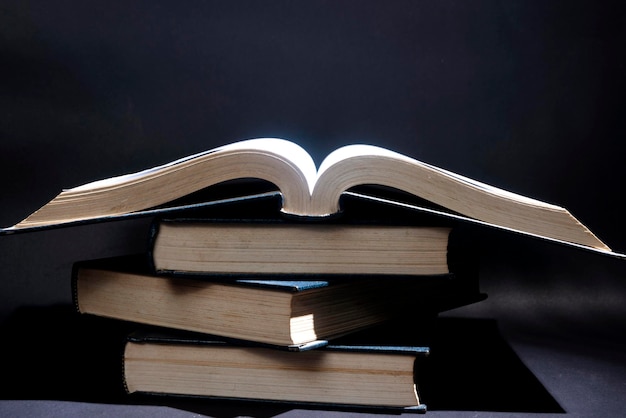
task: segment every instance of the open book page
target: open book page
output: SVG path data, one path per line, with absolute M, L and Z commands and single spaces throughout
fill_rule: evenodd
M 404 191 L 464 216 L 513 230 L 610 251 L 611 250 L 564 208 L 497 188 L 439 168 L 387 149 L 369 145 L 350 145 L 338 149 L 330 154 L 321 164 L 316 185 L 311 200 L 310 213 L 320 216 L 338 211 L 339 196 L 354 186 L 371 184 L 385 186 Z
M 513 200 L 533 205 L 542 206 L 548 208 L 561 209 L 558 206 L 499 188 L 449 171 L 412 158 L 402 154 L 383 148 L 377 146 L 357 144 L 358 145 L 350 145 L 339 148 L 328 155 L 321 164 L 317 174 L 318 178 L 323 176 L 325 172 L 335 165 L 350 158 L 375 157 L 384 157 L 413 165 L 420 165 L 449 178 L 454 179 L 461 183 L 481 189 L 490 194 L 495 194 Z
M 176 166 L 188 161 L 200 158 L 206 155 L 216 152 L 218 150 L 209 150 L 203 152 L 184 157 L 180 159 L 158 166 L 150 168 L 137 172 L 116 176 L 91 182 L 71 188 L 64 189 L 64 191 L 82 192 L 91 191 L 97 189 L 104 189 L 121 185 L 127 183 L 135 182 L 141 179 L 165 170 L 170 167 Z
M 259 138 L 250 140 L 241 141 L 181 158 L 171 162 L 141 171 L 99 180 L 64 190 L 76 192 L 82 192 L 119 186 L 135 182 L 153 175 L 164 172 L 169 169 L 179 167 L 186 163 L 201 160 L 212 154 L 228 153 L 265 152 L 284 156 L 283 162 L 294 166 L 302 172 L 308 185 L 309 193 L 313 188 L 317 174 L 316 165 L 309 153 L 301 147 L 293 142 L 275 138 Z
M 284 196 L 284 210 L 305 213 L 308 205 L 317 170 L 311 156 L 300 146 L 290 141 L 272 138 L 260 138 L 235 143 L 139 172 L 115 177 L 64 190 L 53 199 L 13 228 L 30 228 L 118 216 L 160 206 L 213 185 L 234 179 L 253 178 L 265 180 L 277 186 Z

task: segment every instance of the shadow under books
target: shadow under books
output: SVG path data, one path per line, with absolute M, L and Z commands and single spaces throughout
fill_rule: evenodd
M 120 404 L 142 404 L 161 405 L 216 417 L 248 416 L 265 417 L 275 416 L 293 409 L 314 409 L 318 408 L 267 403 L 202 400 L 190 398 L 135 396 L 126 395 L 121 384 L 121 356 L 124 338 L 132 325 L 76 313 L 71 306 L 63 306 L 19 308 L 2 326 L 3 343 L 2 350 L 6 382 L 12 382 L 2 393 L 2 399 L 29 399 L 60 400 Z M 564 413 L 562 408 L 521 361 L 500 334 L 495 320 L 487 319 L 441 317 L 436 319 L 427 367 L 418 377 L 419 393 L 430 411 L 441 410 L 457 410 L 547 413 Z

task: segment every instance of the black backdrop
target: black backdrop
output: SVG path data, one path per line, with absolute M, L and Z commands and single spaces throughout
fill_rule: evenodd
M 617 251 L 626 252 L 626 228 L 621 203 L 626 177 L 622 163 L 625 155 L 626 25 L 620 2 L 596 1 L 282 1 L 18 1 L 0 1 L 0 225 L 11 226 L 50 199 L 62 188 L 155 165 L 236 140 L 264 136 L 289 138 L 309 149 L 317 161 L 338 146 L 354 142 L 378 144 L 459 173 L 568 208 Z M 611 326 L 609 333 L 622 333 L 626 294 L 623 262 L 500 234 L 486 233 L 477 238 L 483 247 L 484 285 L 490 292 L 489 306 L 539 309 L 548 317 L 588 318 L 592 311 Z M 145 222 L 123 222 L 0 237 L 0 310 L 4 317 L 20 306 L 53 304 L 70 300 L 69 271 L 72 261 L 144 249 Z

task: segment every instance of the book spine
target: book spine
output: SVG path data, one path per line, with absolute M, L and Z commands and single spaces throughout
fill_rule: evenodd
M 472 233 L 460 225 L 454 225 L 449 236 L 447 259 L 449 270 L 456 277 L 461 278 L 461 280 L 457 280 L 457 285 L 462 285 L 464 290 L 471 293 L 479 293 L 480 257 L 480 242 L 475 239 L 476 235 Z
M 150 272 L 156 274 L 157 272 L 156 266 L 154 260 L 154 248 L 157 237 L 159 233 L 161 219 L 157 218 L 152 221 L 149 230 L 147 240 L 147 264 Z
M 78 274 L 81 267 L 83 263 L 77 262 L 73 264 L 71 274 L 71 291 L 72 303 L 76 312 L 81 313 L 80 310 L 78 296 Z

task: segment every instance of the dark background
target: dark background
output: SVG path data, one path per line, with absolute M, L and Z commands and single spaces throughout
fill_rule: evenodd
M 626 17 L 620 2 L 600 1 L 232 1 L 4 1 L 0 3 L 0 226 L 11 226 L 41 206 L 64 188 L 149 167 L 241 139 L 270 136 L 294 140 L 311 152 L 317 162 L 340 145 L 358 142 L 380 145 L 494 185 L 564 206 L 618 252 L 626 252 L 626 224 L 621 203 L 625 182 Z M 497 317 L 507 329 L 548 337 L 572 331 L 584 343 L 623 348 L 626 314 L 626 287 L 623 261 L 497 232 L 478 230 L 475 238 L 482 255 L 481 286 L 490 299 L 460 313 L 467 316 Z M 0 237 L 0 315 L 5 319 L 19 307 L 61 304 L 70 302 L 69 274 L 73 261 L 144 250 L 147 220 L 127 221 Z M 618 357 L 617 370 L 624 370 L 623 357 Z

